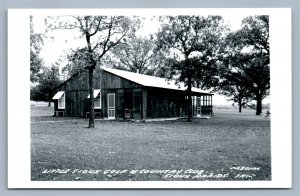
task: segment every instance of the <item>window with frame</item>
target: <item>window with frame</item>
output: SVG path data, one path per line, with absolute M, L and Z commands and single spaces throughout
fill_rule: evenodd
M 58 100 L 58 109 L 65 109 L 65 91 L 60 98 Z
M 94 109 L 101 109 L 101 93 L 98 93 L 97 97 L 94 98 Z
M 101 89 L 94 89 L 93 95 L 94 93 L 94 109 L 101 109 Z M 90 93 L 87 98 L 90 99 Z

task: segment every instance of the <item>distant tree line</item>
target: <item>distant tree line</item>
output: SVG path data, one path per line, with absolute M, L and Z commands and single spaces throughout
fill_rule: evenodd
M 30 95 L 30 99 L 36 101 L 44 101 L 48 102 L 49 107 L 51 105 L 52 99 L 54 92 L 55 88 L 61 83 L 59 69 L 56 65 L 52 65 L 49 67 L 45 65 L 43 60 L 40 56 L 40 52 L 43 46 L 44 40 L 44 35 L 40 33 L 35 33 L 34 30 L 33 18 L 34 17 L 30 16 L 30 78 L 31 82 Z

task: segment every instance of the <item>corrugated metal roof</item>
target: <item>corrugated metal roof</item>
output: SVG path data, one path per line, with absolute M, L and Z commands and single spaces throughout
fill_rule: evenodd
M 177 84 L 176 85 L 175 80 L 166 80 L 165 78 L 161 78 L 153 76 L 146 75 L 127 71 L 114 69 L 110 68 L 101 68 L 104 70 L 108 72 L 126 79 L 146 87 L 153 87 L 169 89 L 185 91 L 188 88 L 183 85 L 185 84 L 181 82 Z M 196 88 L 192 87 L 192 92 L 194 92 L 206 94 L 213 94 L 201 90 L 201 89 Z
M 101 89 L 94 89 L 93 96 L 94 94 L 94 98 L 96 98 L 99 94 L 101 91 Z M 90 98 L 90 94 L 86 97 L 89 98 Z
M 54 95 L 52 99 L 56 100 L 60 99 L 63 95 L 65 91 L 60 91 L 58 92 Z

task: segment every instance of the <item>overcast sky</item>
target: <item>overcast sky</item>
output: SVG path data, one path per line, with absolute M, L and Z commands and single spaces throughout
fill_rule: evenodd
M 45 65 L 49 66 L 54 63 L 60 58 L 64 56 L 67 51 L 72 48 L 74 49 L 80 46 L 85 46 L 85 39 L 78 39 L 78 31 L 64 30 L 57 30 L 47 34 L 48 38 L 44 40 L 44 44 L 43 48 L 41 52 L 41 57 L 45 60 Z M 142 28 L 137 32 L 137 35 L 142 36 L 147 36 L 156 33 L 160 27 L 160 23 L 156 20 L 151 17 L 145 17 L 144 24 Z M 229 25 L 231 30 L 236 30 L 240 28 L 242 19 L 249 15 L 239 15 L 238 16 L 234 15 L 222 15 L 223 19 L 224 19 L 225 23 Z M 44 32 L 46 27 L 44 24 L 44 17 L 38 16 L 34 16 L 33 23 L 34 21 L 34 28 L 35 32 Z

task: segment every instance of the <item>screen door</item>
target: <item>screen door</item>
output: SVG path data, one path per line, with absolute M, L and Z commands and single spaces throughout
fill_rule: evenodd
M 201 97 L 197 97 L 196 106 L 196 108 L 197 116 L 201 116 Z
M 115 117 L 115 94 L 113 93 L 109 94 L 108 95 L 108 105 L 107 103 L 108 107 L 108 118 L 110 119 L 114 119 Z

